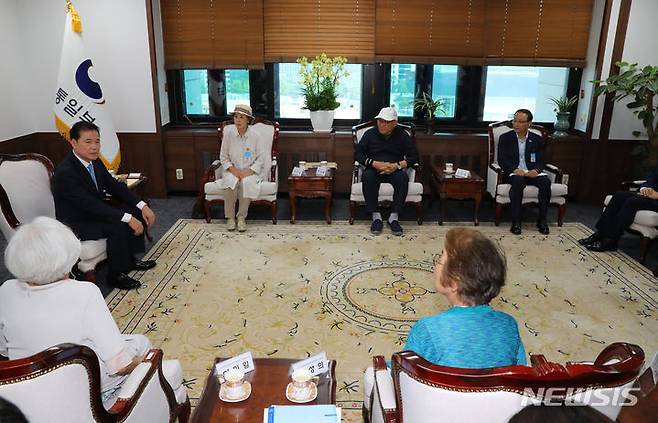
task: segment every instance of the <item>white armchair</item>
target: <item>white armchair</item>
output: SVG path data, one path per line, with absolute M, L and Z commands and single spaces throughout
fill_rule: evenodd
M 27 223 L 40 216 L 46 216 L 55 218 L 55 208 L 51 188 L 51 181 L 54 170 L 52 162 L 45 156 L 33 153 L 14 155 L 0 154 L 0 217 L 0 229 L 8 242 L 20 224 Z M 84 275 L 85 280 L 96 283 L 95 272 L 96 265 L 107 258 L 106 249 L 106 239 L 82 241 L 82 249 L 78 268 Z
M 68 422 L 131 422 L 142 423 L 187 422 L 190 412 L 190 405 L 186 390 L 182 383 L 182 373 L 178 361 L 162 361 L 162 350 L 153 349 L 147 353 L 146 360 L 135 369 L 124 382 L 118 396 L 119 398 L 109 410 L 105 409 L 101 400 L 99 363 L 95 353 L 88 347 L 71 344 L 61 344 L 27 358 L 0 362 L 0 396 L 15 403 L 31 423 Z
M 497 154 L 499 137 L 503 134 L 513 130 L 512 121 L 507 120 L 490 124 L 488 129 L 489 139 L 487 185 L 487 191 L 495 201 L 496 205 L 495 224 L 499 226 L 503 206 L 510 203 L 509 191 L 512 185 L 504 183 L 503 169 L 499 166 Z M 568 192 L 568 186 L 562 183 L 562 170 L 555 165 L 547 163 L 544 170 L 551 181 L 551 193 L 550 204 L 558 207 L 558 226 L 562 226 L 566 209 L 566 196 Z M 534 186 L 526 186 L 523 192 L 522 204 L 538 204 L 538 188 Z M 542 125 L 530 125 L 529 131 L 541 136 L 544 140 L 544 149 L 548 145 L 549 139 L 546 129 Z
M 603 350 L 593 362 L 581 362 L 561 364 L 549 362 L 541 355 L 531 355 L 532 366 L 513 366 L 485 369 L 464 369 L 433 365 L 410 350 L 393 354 L 390 373 L 382 356 L 373 357 L 373 365 L 366 372 L 374 375 L 374 385 L 369 400 L 364 401 L 364 421 L 374 423 L 391 422 L 434 423 L 439 415 L 442 421 L 469 421 L 505 422 L 525 406 L 542 402 L 555 404 L 562 401 L 591 405 L 604 414 L 614 420 L 620 412 L 621 404 L 611 401 L 605 405 L 601 398 L 622 398 L 635 383 L 642 368 L 645 356 L 643 350 L 634 344 L 614 343 Z
M 644 263 L 648 252 L 649 246 L 652 240 L 658 237 L 658 212 L 647 210 L 639 210 L 636 214 L 633 222 L 628 229 L 634 233 L 637 233 L 642 236 L 641 245 L 641 252 L 640 263 Z M 647 181 L 643 180 L 636 180 L 634 181 L 626 181 L 622 182 L 622 188 L 632 191 L 638 191 L 641 185 Z M 612 195 L 607 195 L 604 200 L 604 210 L 612 198 Z M 658 266 L 654 273 L 658 275 Z
M 255 123 L 248 130 L 258 133 L 266 151 L 272 152 L 266 156 L 265 164 L 260 175 L 263 180 L 258 199 L 251 201 L 251 205 L 268 205 L 271 209 L 273 225 L 277 223 L 277 203 L 278 183 L 277 148 L 280 129 L 279 123 L 256 118 Z M 220 183 L 223 170 L 219 160 L 215 160 L 205 172 L 202 179 L 199 202 L 202 204 L 206 221 L 211 223 L 211 205 L 224 203 L 224 195 Z M 231 120 L 221 123 L 218 129 L 219 146 L 221 146 L 224 128 L 233 124 Z
M 423 207 L 422 202 L 423 186 L 421 181 L 420 166 L 421 165 L 417 164 L 412 167 L 408 167 L 407 171 L 409 178 L 409 186 L 405 204 L 414 206 L 416 208 L 418 225 L 422 224 L 423 218 Z M 349 223 L 353 224 L 356 213 L 356 207 L 365 203 L 362 186 L 361 177 L 364 167 L 355 160 L 354 165 L 350 196 L 350 214 Z M 376 126 L 376 120 L 372 120 L 352 127 L 352 134 L 353 142 L 355 146 L 359 143 L 364 133 L 371 128 Z M 381 183 L 378 196 L 379 203 L 387 204 L 393 202 L 393 186 L 389 183 Z M 412 124 L 397 124 L 407 132 L 415 145 L 415 126 Z

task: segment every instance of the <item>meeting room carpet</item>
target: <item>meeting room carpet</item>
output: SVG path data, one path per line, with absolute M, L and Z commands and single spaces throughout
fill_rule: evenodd
M 460 224 L 406 224 L 404 237 L 395 237 L 385 230 L 381 236 L 371 236 L 367 224 L 304 222 L 293 225 L 287 223 L 249 222 L 247 233 L 227 232 L 223 224 L 179 219 L 146 256 L 159 262 L 155 269 L 134 274 L 144 285 L 139 291 L 113 291 L 106 299 L 122 333 L 143 333 L 170 358 L 181 360 L 193 405 L 198 398 L 214 357 L 229 357 L 249 350 L 256 357 L 303 358 L 322 351 L 337 362 L 337 400 L 354 422 L 360 418 L 362 375 L 374 355 L 389 356 L 403 347 L 407 332 L 417 319 L 446 310 L 450 306 L 443 296 L 435 292 L 432 269 L 435 256 L 440 253 L 446 231 Z M 510 235 L 508 226 L 480 225 L 478 229 L 503 245 L 509 265 L 507 284 L 491 305 L 516 317 L 527 353 L 539 353 L 556 362 L 591 360 L 608 344 L 619 340 L 639 344 L 650 358 L 658 347 L 658 284 L 649 271 L 623 253 L 590 253 L 575 241 L 592 232 L 580 223 L 566 223 L 562 228 L 552 227 L 550 236 L 543 236 L 528 224 L 521 236 Z

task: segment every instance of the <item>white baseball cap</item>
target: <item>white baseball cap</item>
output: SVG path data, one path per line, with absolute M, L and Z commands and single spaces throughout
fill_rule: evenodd
M 374 118 L 377 119 L 382 119 L 386 121 L 393 121 L 398 120 L 397 110 L 393 107 L 385 107 L 380 110 L 379 114 Z

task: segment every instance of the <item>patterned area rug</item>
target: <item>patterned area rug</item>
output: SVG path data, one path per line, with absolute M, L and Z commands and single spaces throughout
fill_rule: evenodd
M 449 303 L 434 290 L 432 268 L 435 255 L 441 251 L 446 230 L 457 225 L 406 224 L 404 237 L 370 235 L 366 224 L 317 223 L 279 224 L 249 222 L 248 233 L 227 232 L 222 224 L 207 224 L 197 220 L 179 220 L 146 256 L 159 262 L 157 268 L 134 276 L 144 284 L 139 291 L 114 291 L 106 300 L 122 332 L 146 334 L 167 356 L 180 359 L 193 403 L 199 397 L 214 356 L 230 357 L 248 350 L 256 357 L 304 358 L 321 351 L 337 361 L 337 398 L 351 422 L 360 420 L 362 373 L 376 353 L 388 357 L 404 345 L 408 330 L 418 318 L 446 310 Z M 594 359 L 606 344 L 620 340 L 641 345 L 650 356 L 658 349 L 658 284 L 649 271 L 622 253 L 593 254 L 575 241 L 591 232 L 582 224 L 565 224 L 562 228 L 552 227 L 550 236 L 543 236 L 528 226 L 521 237 L 509 234 L 508 228 L 482 225 L 478 229 L 502 244 L 509 262 L 508 284 L 492 305 L 516 317 L 527 352 L 546 354 L 548 359 L 560 362 Z

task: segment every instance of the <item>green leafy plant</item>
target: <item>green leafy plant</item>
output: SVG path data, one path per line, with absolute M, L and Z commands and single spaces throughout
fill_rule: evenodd
M 310 62 L 305 56 L 296 60 L 300 67 L 299 72 L 302 77 L 302 92 L 305 100 L 304 107 L 310 111 L 325 110 L 334 110 L 340 106 L 340 103 L 336 101 L 338 94 L 337 90 L 341 77 L 346 77 L 349 75 L 345 69 L 347 59 L 343 57 L 339 56 L 332 58 L 323 53 Z
M 615 63 L 620 69 L 619 74 L 611 76 L 604 80 L 590 81 L 596 84 L 594 95 L 607 94 L 613 94 L 613 101 L 618 102 L 630 96 L 633 100 L 626 105 L 642 122 L 647 134 L 649 142 L 640 144 L 631 153 L 644 159 L 644 168 L 655 167 L 658 163 L 658 122 L 656 118 L 658 107 L 655 100 L 658 93 L 658 66 L 645 66 L 641 69 L 637 63 L 631 64 L 624 62 Z M 634 131 L 633 135 L 640 136 L 640 132 Z
M 447 111 L 445 108 L 445 100 L 441 98 L 433 99 L 430 95 L 423 91 L 421 97 L 414 100 L 413 105 L 415 110 L 419 110 L 425 115 L 426 119 L 432 120 L 435 117 L 439 115 L 447 116 Z
M 565 96 L 557 97 L 550 97 L 549 100 L 555 107 L 553 112 L 560 113 L 568 113 L 573 107 L 576 103 L 578 99 L 576 95 L 569 98 Z

